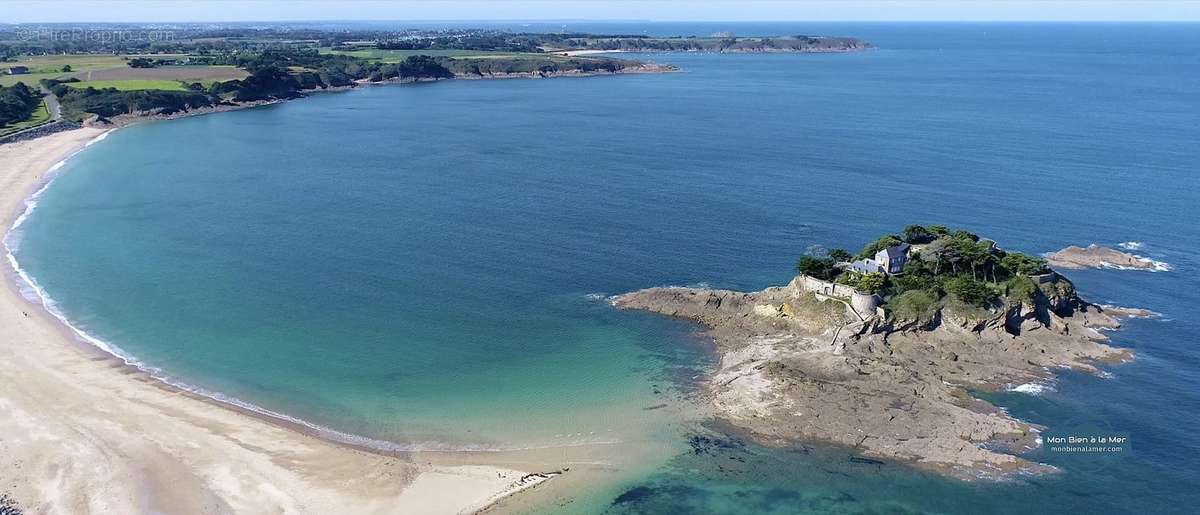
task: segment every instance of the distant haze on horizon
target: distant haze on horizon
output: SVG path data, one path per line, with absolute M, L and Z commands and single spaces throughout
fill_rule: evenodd
M 312 0 L 157 0 L 66 0 L 54 2 L 21 0 L 0 1 L 0 23 L 139 22 L 334 21 L 536 21 L 584 20 L 609 21 L 980 21 L 1200 21 L 1200 0 L 1111 0 L 1089 1 L 1067 0 L 908 0 L 792 1 L 770 0 L 729 1 L 723 0 L 682 1 L 676 0 L 620 1 L 577 0 L 528 0 L 507 2 L 472 0 L 385 1 L 375 0 L 351 0 L 339 2 Z

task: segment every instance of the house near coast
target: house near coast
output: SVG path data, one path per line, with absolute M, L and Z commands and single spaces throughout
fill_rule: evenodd
M 901 274 L 906 263 L 911 246 L 905 242 L 879 251 L 871 258 L 854 261 L 845 265 L 846 270 L 862 274 L 875 273 L 882 273 L 888 275 Z
M 876 253 L 874 260 L 883 268 L 885 273 L 890 274 L 897 274 L 902 273 L 904 265 L 907 261 L 907 257 L 910 246 L 907 242 L 881 250 Z
M 845 270 L 862 274 L 875 273 L 886 273 L 884 267 L 875 260 L 873 259 L 862 259 L 849 263 L 845 268 Z
M 20 75 L 29 73 L 28 67 L 24 66 L 13 66 L 8 68 L 8 73 L 11 75 Z

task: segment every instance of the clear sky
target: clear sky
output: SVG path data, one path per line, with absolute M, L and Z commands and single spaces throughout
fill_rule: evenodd
M 621 20 L 680 21 L 908 21 L 920 20 L 957 21 L 1200 21 L 1200 0 L 804 0 L 692 0 L 531 0 L 509 1 L 466 0 L 420 0 L 398 1 L 368 0 L 55 0 L 0 0 L 0 22 L 17 23 L 39 22 L 266 21 L 339 20 Z

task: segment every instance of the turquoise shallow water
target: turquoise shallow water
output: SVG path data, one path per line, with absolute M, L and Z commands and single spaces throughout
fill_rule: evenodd
M 746 25 L 738 33 L 833 33 L 863 36 L 881 49 L 852 55 L 645 55 L 684 68 L 677 74 L 535 81 L 471 81 L 369 88 L 262 108 L 121 129 L 66 164 L 20 233 L 16 257 L 75 324 L 174 378 L 334 429 L 411 447 L 501 448 L 642 440 L 676 457 L 567 507 L 577 512 L 902 512 L 1183 511 L 1200 501 L 1200 448 L 1192 434 L 1200 407 L 1196 322 L 1188 307 L 1200 302 L 1196 258 L 1200 116 L 1200 31 L 1196 25 Z M 1142 254 L 1171 263 L 1171 272 L 1071 271 L 1085 297 L 1161 311 L 1166 320 L 1132 322 L 1113 338 L 1140 355 L 1105 379 L 1067 374 L 1044 395 L 1000 394 L 992 399 L 1022 418 L 1058 429 L 1102 426 L 1132 434 L 1134 451 L 1117 459 L 1044 457 L 1068 473 L 1003 485 L 957 483 L 824 448 L 769 450 L 731 439 L 685 415 L 690 380 L 712 359 L 704 343 L 687 324 L 612 310 L 598 297 L 652 285 L 704 283 L 751 290 L 788 280 L 794 258 L 811 245 L 856 245 L 911 221 L 965 226 L 1023 251 L 1046 252 L 1068 244 L 1143 242 Z M 647 25 L 644 31 L 709 33 L 712 26 Z M 694 434 L 714 436 L 720 444 L 692 447 Z

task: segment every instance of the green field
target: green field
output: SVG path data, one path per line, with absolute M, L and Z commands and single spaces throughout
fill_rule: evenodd
M 181 82 L 172 80 L 157 80 L 130 79 L 126 80 L 101 80 L 65 83 L 68 86 L 75 88 L 82 88 L 93 87 L 98 89 L 113 88 L 124 91 L 143 90 L 151 89 L 175 91 L 184 91 L 186 89 Z
M 69 55 L 23 56 L 10 61 L 0 62 L 0 70 L 19 65 L 28 67 L 30 73 L 19 75 L 0 74 L 0 85 L 9 86 L 21 81 L 35 87 L 41 79 L 56 79 L 74 76 L 84 79 L 83 73 L 96 72 L 100 80 L 127 79 L 171 79 L 199 81 L 208 80 L 227 80 L 243 78 L 246 73 L 231 66 L 170 66 L 139 69 L 129 68 L 126 59 L 134 57 L 147 57 L 165 59 L 187 57 L 181 54 L 126 55 L 86 54 L 69 54 Z M 63 72 L 62 68 L 69 65 L 72 72 Z M 171 77 L 163 77 L 168 73 Z
M 120 56 L 106 55 L 78 54 L 78 55 L 29 56 L 17 58 L 16 60 L 0 63 L 0 68 L 6 68 L 17 65 L 26 66 L 30 69 L 30 74 L 18 75 L 0 75 L 0 85 L 10 86 L 18 82 L 23 82 L 31 86 L 36 86 L 39 80 L 45 78 L 58 78 L 66 74 L 61 71 L 63 65 L 70 65 L 74 72 L 123 66 L 127 66 Z
M 45 101 L 42 101 L 38 108 L 32 113 L 31 117 L 21 122 L 0 128 L 0 136 L 2 136 L 15 132 L 43 124 L 50 121 L 51 115 Z

